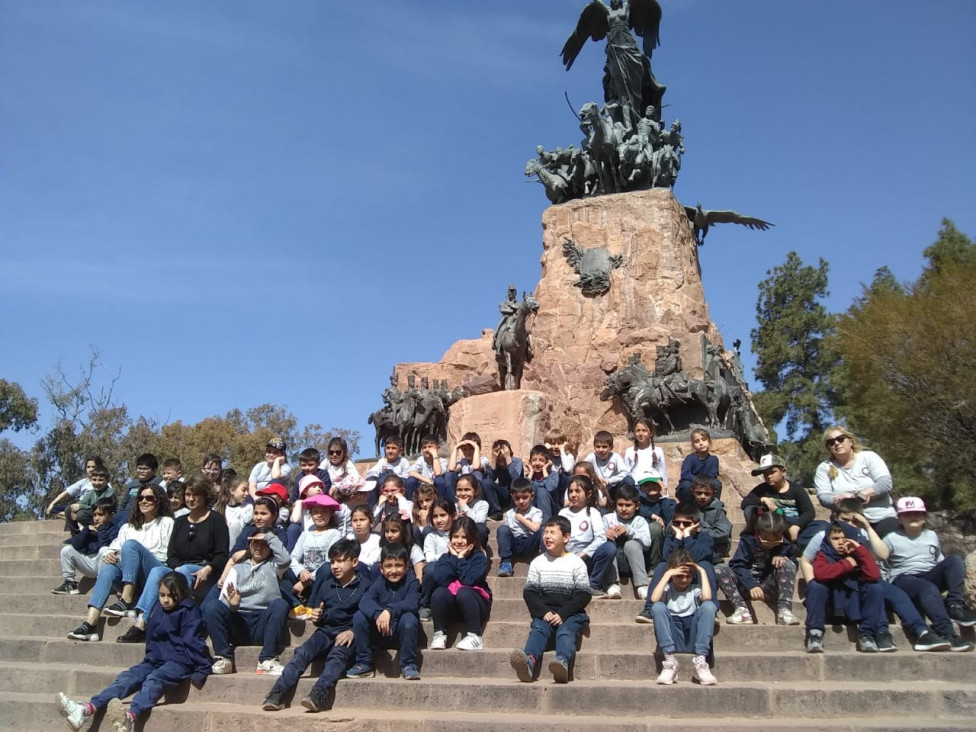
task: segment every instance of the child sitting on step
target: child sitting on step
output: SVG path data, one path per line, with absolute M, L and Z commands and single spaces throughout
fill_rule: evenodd
M 322 659 L 324 664 L 317 680 L 300 704 L 313 713 L 331 708 L 331 695 L 339 678 L 343 677 L 353 658 L 353 640 L 352 621 L 368 586 L 368 579 L 357 574 L 359 543 L 351 539 L 341 539 L 329 548 L 329 562 L 317 574 L 311 597 L 312 613 L 311 621 L 316 627 L 315 632 L 296 650 L 262 704 L 264 711 L 278 711 L 283 709 L 286 695 L 296 687 L 300 677 L 310 665 L 318 659 Z
M 355 663 L 346 673 L 346 678 L 363 678 L 375 675 L 372 651 L 374 646 L 398 649 L 401 674 L 405 680 L 417 680 L 421 678 L 417 660 L 417 643 L 420 627 L 418 614 L 421 590 L 414 574 L 410 569 L 408 552 L 402 544 L 389 544 L 382 549 L 379 565 L 380 576 L 374 579 L 365 594 L 353 619 Z
M 682 548 L 670 553 L 665 573 L 650 594 L 651 610 L 657 643 L 664 655 L 662 670 L 657 679 L 657 684 L 672 685 L 677 677 L 678 663 L 674 653 L 693 651 L 693 676 L 702 685 L 712 685 L 717 682 L 709 667 L 707 658 L 710 653 L 717 605 L 713 600 L 710 584 L 704 568 L 694 562 L 690 553 Z M 692 585 L 694 579 L 698 579 L 698 584 Z
M 142 662 L 121 673 L 111 685 L 87 702 L 73 701 L 60 691 L 56 697 L 57 709 L 72 730 L 80 730 L 97 711 L 107 708 L 106 721 L 118 732 L 131 732 L 137 718 L 150 710 L 166 691 L 191 679 L 195 685 L 201 685 L 211 671 L 212 659 L 204 639 L 206 633 L 200 611 L 193 602 L 185 576 L 171 571 L 161 578 L 158 590 L 158 603 L 150 614 L 147 627 L 146 654 Z M 125 710 L 121 700 L 134 692 L 129 711 Z
M 576 652 L 576 642 L 583 627 L 590 621 L 584 610 L 591 599 L 590 583 L 585 564 L 581 558 L 566 549 L 571 537 L 571 524 L 564 516 L 555 516 L 547 520 L 543 528 L 542 541 L 545 552 L 534 559 L 530 565 L 523 595 L 531 617 L 530 631 L 524 648 L 511 651 L 510 662 L 520 682 L 534 681 L 539 664 L 551 638 L 555 635 L 555 657 L 547 667 L 557 683 L 567 683 Z
M 776 624 L 795 625 L 799 622 L 791 610 L 796 580 L 797 566 L 794 562 L 794 546 L 785 538 L 788 530 L 788 523 L 781 513 L 763 513 L 755 520 L 755 534 L 742 534 L 735 554 L 728 564 L 718 565 L 715 569 L 716 581 L 734 608 L 734 612 L 726 621 L 731 624 L 753 623 L 753 617 L 741 593 L 747 593 L 752 601 L 775 600 L 777 605 Z
M 449 550 L 429 569 L 435 588 L 431 597 L 431 606 L 434 631 L 429 647 L 432 651 L 447 649 L 447 631 L 449 622 L 453 616 L 459 616 L 465 625 L 466 635 L 457 645 L 458 650 L 483 650 L 482 630 L 490 615 L 492 595 L 486 581 L 488 566 L 487 558 L 479 543 L 478 531 L 474 521 L 468 517 L 460 517 L 452 524 Z

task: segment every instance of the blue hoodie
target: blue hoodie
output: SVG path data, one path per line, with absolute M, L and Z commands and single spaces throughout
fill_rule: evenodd
M 420 604 L 420 586 L 414 572 L 408 569 L 404 579 L 396 583 L 391 583 L 381 576 L 372 583 L 362 598 L 359 609 L 374 624 L 378 616 L 386 610 L 390 610 L 391 620 L 396 620 L 405 613 L 418 613 Z
M 155 664 L 174 662 L 181 664 L 187 669 L 187 674 L 196 685 L 202 684 L 211 671 L 214 661 L 205 642 L 206 631 L 200 610 L 190 597 L 180 603 L 174 610 L 167 612 L 157 603 L 147 622 L 146 661 Z

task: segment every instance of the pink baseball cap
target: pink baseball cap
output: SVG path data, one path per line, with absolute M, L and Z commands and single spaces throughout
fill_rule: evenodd
M 926 513 L 926 508 L 922 499 L 917 497 L 903 497 L 897 501 L 896 507 L 896 511 L 898 514 L 907 513 Z

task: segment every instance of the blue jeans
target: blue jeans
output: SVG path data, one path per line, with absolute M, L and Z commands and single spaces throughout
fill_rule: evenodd
M 501 524 L 496 531 L 496 536 L 500 561 L 511 561 L 513 556 L 533 556 L 539 552 L 541 536 L 541 530 L 528 536 L 516 536 L 507 525 Z
M 239 645 L 262 644 L 259 661 L 269 660 L 277 656 L 280 639 L 284 631 L 289 609 L 288 604 L 280 598 L 273 601 L 266 610 L 233 611 L 221 601 L 209 603 L 204 607 L 204 620 L 210 634 L 214 655 L 233 659 L 232 643 Z
M 407 612 L 391 622 L 391 635 L 387 636 L 380 635 L 375 622 L 369 619 L 361 612 L 357 612 L 353 619 L 355 662 L 373 669 L 372 649 L 374 645 L 384 648 L 398 648 L 400 669 L 410 665 L 417 666 L 417 641 L 419 636 L 420 624 L 418 614 Z
M 708 655 L 711 647 L 715 617 L 718 607 L 715 602 L 705 601 L 700 604 L 691 620 L 690 627 L 686 627 L 682 619 L 672 615 L 665 604 L 661 602 L 654 602 L 651 607 L 655 635 L 659 646 L 667 654 L 678 652 L 693 652 L 697 655 Z
M 616 557 L 616 544 L 609 542 L 605 542 L 596 549 L 592 557 L 587 556 L 582 558 L 588 569 L 590 587 L 594 589 L 602 588 L 605 575 Z
M 122 581 L 122 570 L 118 564 L 112 564 L 102 563 L 98 571 L 96 581 L 91 593 L 88 606 L 100 610 L 105 606 L 111 593 L 113 585 Z
M 152 570 L 159 567 L 165 567 L 164 563 L 159 560 L 143 545 L 137 541 L 130 539 L 123 543 L 119 556 L 119 566 L 121 570 L 121 579 L 123 583 L 136 584 L 141 577 L 144 582 Z
M 135 607 L 147 619 L 158 600 L 158 588 L 162 577 L 171 572 L 175 571 L 184 576 L 192 593 L 195 580 L 192 574 L 202 569 L 202 565 L 188 564 L 179 566 L 174 570 L 164 564 L 160 564 L 149 571 L 145 584 Z M 216 578 L 212 577 L 211 581 L 215 582 Z
M 525 654 L 533 659 L 534 665 L 541 657 L 554 633 L 556 658 L 565 661 L 567 665 L 571 664 L 575 657 L 577 640 L 584 625 L 590 621 L 586 613 L 580 612 L 565 618 L 561 624 L 555 628 L 541 618 L 533 618 L 531 623 L 530 630 L 524 649 Z
M 325 692 L 334 687 L 339 679 L 351 665 L 354 653 L 354 646 L 343 646 L 335 645 L 335 637 L 339 633 L 331 628 L 323 627 L 316 630 L 308 640 L 295 650 L 292 658 L 285 667 L 280 678 L 273 687 L 273 691 L 284 693 L 295 687 L 302 673 L 318 658 L 324 656 L 324 666 L 313 688 Z
M 174 661 L 158 662 L 144 661 L 121 673 L 109 687 L 90 699 L 96 710 L 103 710 L 113 698 L 124 698 L 136 691 L 130 705 L 130 711 L 137 717 L 151 709 L 167 690 L 181 684 L 192 676 L 192 667 Z

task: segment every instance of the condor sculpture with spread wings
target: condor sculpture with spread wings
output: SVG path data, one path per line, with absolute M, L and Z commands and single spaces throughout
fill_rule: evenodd
M 721 223 L 736 223 L 752 229 L 766 230 L 775 224 L 753 217 L 744 216 L 734 211 L 728 210 L 704 210 L 699 202 L 695 207 L 683 206 L 692 228 L 698 246 L 702 246 L 711 225 Z
M 666 88 L 657 82 L 652 73 L 649 59 L 659 43 L 659 30 L 662 13 L 658 0 L 612 0 L 609 6 L 598 0 L 594 0 L 584 7 L 574 31 L 564 45 L 561 54 L 564 65 L 569 71 L 588 38 L 598 42 L 606 38 L 606 60 L 603 83 L 606 104 L 619 104 L 622 109 L 622 122 L 628 129 L 634 127 L 647 108 L 653 106 L 660 122 L 661 99 Z M 643 54 L 637 43 L 634 33 L 643 38 Z

